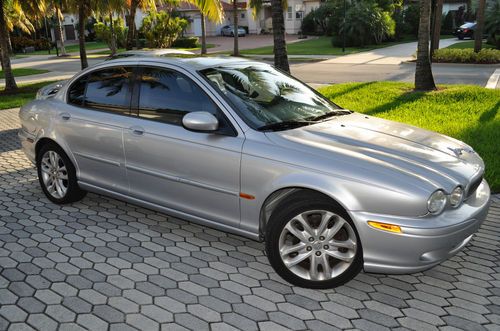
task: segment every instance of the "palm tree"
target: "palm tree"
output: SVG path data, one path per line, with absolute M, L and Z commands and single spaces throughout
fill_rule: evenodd
M 111 51 L 111 55 L 115 55 L 117 51 L 117 38 L 115 30 L 114 22 L 113 17 L 114 14 L 123 14 L 125 10 L 124 9 L 126 6 L 126 0 L 95 0 L 94 3 L 93 11 L 103 16 L 108 18 L 110 26 L 111 38 L 111 45 L 110 47 Z
M 63 4 L 63 0 L 49 0 L 49 5 L 51 9 L 54 13 L 56 19 L 58 32 L 60 39 L 60 49 L 59 53 L 61 57 L 66 55 L 66 51 L 64 43 L 64 33 L 63 28 L 62 21 L 64 17 L 62 13 Z
M 439 49 L 439 45 L 441 28 L 442 11 L 443 5 L 443 0 L 436 0 L 434 6 L 434 18 L 432 22 L 432 31 L 431 48 L 430 53 L 431 61 L 435 50 Z
M 1 62 L 4 74 L 5 80 L 5 91 L 9 91 L 17 89 L 17 85 L 12 71 L 8 49 L 8 33 L 4 10 L 5 8 L 4 0 L 0 0 L 0 48 Z
M 239 36 L 238 31 L 238 11 L 237 0 L 233 0 L 233 28 L 234 32 L 233 33 L 234 37 L 234 41 L 233 56 L 239 56 L 239 49 L 238 40 Z
M 287 7 L 287 0 L 271 0 L 272 21 L 274 45 L 274 63 L 276 67 L 288 73 L 290 72 L 287 51 L 285 36 L 285 30 L 284 11 L 283 9 Z M 251 0 L 249 5 L 253 10 L 253 14 L 255 18 L 258 15 L 262 7 L 262 0 Z
M 218 23 L 222 21 L 224 14 L 222 9 L 222 5 L 220 0 L 187 0 L 191 3 L 199 8 L 201 16 L 201 28 L 202 32 L 201 41 L 201 54 L 207 54 L 206 45 L 206 33 L 205 18 L 207 18 Z
M 126 49 L 128 50 L 132 49 L 134 41 L 135 34 L 137 33 L 135 26 L 135 17 L 137 9 L 139 8 L 143 10 L 147 9 L 150 10 L 156 10 L 156 3 L 161 1 L 149 0 L 127 0 L 127 7 L 129 11 L 128 22 L 127 21 L 128 26 L 128 30 L 126 44 Z
M 78 13 L 78 30 L 79 48 L 81 65 L 81 69 L 88 67 L 88 63 L 86 51 L 85 46 L 85 28 L 88 16 L 90 16 L 92 12 L 91 4 L 91 0 L 69 0 L 66 9 L 72 13 Z
M 436 89 L 432 72 L 431 65 L 429 48 L 430 30 L 431 0 L 421 0 L 420 17 L 418 33 L 417 56 L 415 78 L 415 90 L 420 90 L 427 91 Z
M 485 0 L 479 0 L 479 5 L 476 17 L 477 23 L 476 29 L 474 32 L 474 39 L 475 37 L 474 46 L 474 50 L 476 53 L 480 52 L 480 51 L 482 47 L 482 42 L 484 26 L 485 18 Z
M 288 73 L 290 73 L 285 36 L 285 27 L 283 5 L 284 0 L 271 0 L 272 20 L 273 33 L 274 45 L 274 63 L 276 67 Z

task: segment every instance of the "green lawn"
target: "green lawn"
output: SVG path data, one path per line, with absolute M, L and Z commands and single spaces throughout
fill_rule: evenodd
M 312 38 L 302 41 L 287 44 L 287 50 L 289 55 L 343 55 L 385 47 L 397 44 L 416 40 L 415 36 L 404 36 L 401 41 L 384 43 L 379 45 L 371 45 L 364 47 L 346 47 L 346 52 L 342 53 L 342 48 L 338 47 L 332 47 L 331 41 L 332 37 L 323 36 L 313 39 Z M 242 54 L 255 55 L 269 55 L 273 54 L 273 46 L 267 46 L 258 48 L 245 50 L 240 51 Z
M 107 48 L 107 44 L 103 42 L 99 42 L 95 41 L 96 42 L 87 42 L 85 43 L 87 52 L 89 50 Z M 79 45 L 78 43 L 76 44 L 66 45 L 65 48 L 67 53 L 75 52 L 79 52 Z M 41 51 L 37 51 L 30 53 L 25 54 L 27 55 L 48 55 L 48 51 L 46 50 L 39 50 Z M 51 51 L 51 55 L 55 55 L 57 50 L 53 49 Z
M 355 111 L 417 126 L 445 134 L 463 141 L 471 146 L 479 153 L 486 163 L 486 177 L 493 191 L 500 192 L 500 122 L 500 90 L 487 89 L 477 86 L 452 85 L 440 86 L 438 91 L 428 92 L 412 92 L 413 84 L 390 82 L 373 82 L 371 83 L 350 83 L 334 85 L 319 89 L 321 93 L 344 107 Z
M 55 81 L 47 81 L 43 82 L 22 85 L 18 85 L 19 89 L 14 92 L 7 92 L 3 91 L 3 88 L 0 88 L 0 109 L 7 109 L 12 108 L 19 107 L 30 101 L 34 99 L 36 94 L 37 90 L 44 86 L 54 82 Z
M 467 41 L 462 41 L 451 45 L 446 48 L 457 49 L 461 49 L 474 48 L 474 40 L 469 40 Z M 496 47 L 483 41 L 482 46 L 483 49 L 493 49 Z
M 32 75 L 41 74 L 49 72 L 48 70 L 43 70 L 27 68 L 18 68 L 12 70 L 15 77 L 23 76 L 27 76 Z M 1 69 L 0 71 L 0 79 L 4 79 L 5 78 L 4 73 Z

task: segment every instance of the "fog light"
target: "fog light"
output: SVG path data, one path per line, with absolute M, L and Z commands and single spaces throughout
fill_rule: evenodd
M 383 223 L 372 221 L 368 221 L 368 224 L 373 227 L 381 230 L 391 232 L 398 233 L 402 233 L 401 229 L 399 226 L 391 224 Z

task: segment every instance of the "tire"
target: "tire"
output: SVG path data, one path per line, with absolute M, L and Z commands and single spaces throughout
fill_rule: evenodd
M 333 201 L 321 195 L 308 192 L 299 192 L 293 194 L 287 199 L 278 205 L 270 217 L 266 233 L 266 252 L 271 265 L 282 278 L 292 284 L 301 287 L 317 289 L 327 289 L 337 287 L 344 284 L 352 279 L 361 271 L 363 263 L 362 256 L 362 246 L 354 224 L 342 207 Z M 307 220 L 313 231 L 318 231 L 314 236 L 300 240 L 287 229 L 298 227 L 299 234 L 305 234 L 299 230 L 303 223 L 296 219 L 301 216 Z M 282 256 L 280 251 L 299 246 L 303 248 Z M 321 224 L 326 224 L 326 237 L 320 236 L 318 229 Z M 298 260 L 299 255 L 309 255 L 300 262 L 292 266 Z M 333 257 L 332 254 L 345 260 Z M 328 239 L 333 232 L 332 238 Z M 288 260 L 286 265 L 284 259 Z
M 48 143 L 42 147 L 37 154 L 36 163 L 39 181 L 42 189 L 45 194 L 50 201 L 57 204 L 65 204 L 75 202 L 80 200 L 86 195 L 86 191 L 80 189 L 77 182 L 76 169 L 69 158 L 61 147 L 54 143 Z M 59 177 L 54 178 L 54 174 Z M 53 165 L 56 164 L 58 168 Z M 52 185 L 49 183 L 55 183 Z
M 463 35 L 459 35 L 458 38 L 460 40 L 464 40 L 464 36 Z

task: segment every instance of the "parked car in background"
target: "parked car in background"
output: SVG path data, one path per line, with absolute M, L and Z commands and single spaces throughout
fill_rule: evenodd
M 466 22 L 466 23 L 462 25 L 454 31 L 454 35 L 457 36 L 458 39 L 462 40 L 466 38 L 469 38 L 474 39 L 474 33 L 477 24 L 474 22 Z
M 235 35 L 234 30 L 234 26 L 232 25 L 226 25 L 221 28 L 221 35 L 224 36 L 233 36 Z M 244 27 L 240 26 L 238 28 L 238 36 L 245 37 L 246 35 L 246 31 Z
M 278 274 L 293 285 L 314 288 L 332 288 L 350 280 L 362 270 L 381 273 L 413 273 L 435 266 L 460 251 L 471 239 L 487 215 L 490 201 L 489 185 L 483 178 L 485 167 L 482 158 L 465 143 L 437 133 L 343 109 L 306 85 L 266 64 L 229 57 L 173 58 L 156 56 L 123 58 L 104 62 L 78 73 L 50 97 L 23 105 L 19 112 L 21 127 L 19 134 L 24 152 L 37 168 L 41 188 L 51 202 L 62 204 L 81 200 L 89 190 L 188 220 L 265 242 L 267 257 Z

